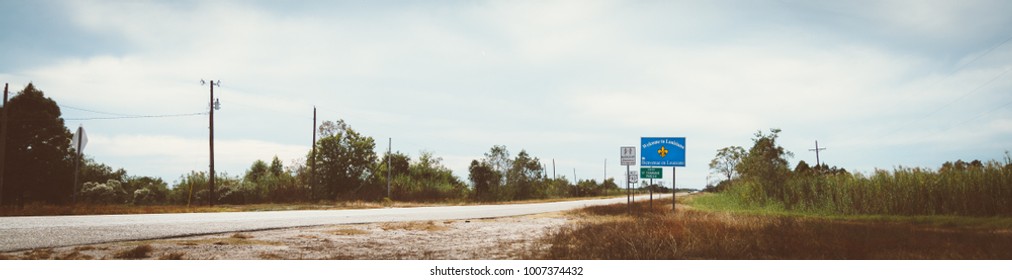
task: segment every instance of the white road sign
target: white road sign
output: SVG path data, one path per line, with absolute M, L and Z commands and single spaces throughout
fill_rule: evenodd
M 72 140 L 73 148 L 80 154 L 86 146 L 88 142 L 88 138 L 82 126 L 80 126 L 77 132 L 73 135 Z
M 637 183 L 639 179 L 639 175 L 638 171 L 630 171 L 630 172 L 628 175 L 628 183 Z
M 620 151 L 621 159 L 621 165 L 626 166 L 632 166 L 636 164 L 636 146 L 627 146 L 625 147 L 621 147 L 621 153 Z

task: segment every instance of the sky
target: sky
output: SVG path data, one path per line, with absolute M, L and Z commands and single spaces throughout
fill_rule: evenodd
M 311 146 L 313 106 L 317 107 L 318 121 L 344 119 L 353 129 L 376 139 L 376 153 L 384 153 L 391 137 L 394 149 L 416 158 L 423 150 L 433 153 L 460 178 L 467 181 L 467 165 L 496 145 L 505 145 L 514 156 L 522 150 L 542 160 L 550 172 L 573 179 L 621 178 L 620 146 L 638 146 L 641 137 L 686 137 L 687 162 L 677 172 L 678 188 L 699 188 L 716 179 L 707 166 L 720 147 L 750 145 L 755 132 L 781 128 L 779 143 L 793 154 L 790 163 L 815 162 L 814 141 L 827 148 L 818 155 L 825 163 L 864 173 L 903 166 L 936 168 L 948 160 L 1002 160 L 1012 145 L 1012 1 L 304 1 L 0 1 L 0 6 L 0 80 L 17 93 L 30 82 L 59 104 L 69 130 L 83 126 L 90 140 L 84 154 L 133 175 L 161 177 L 171 184 L 183 174 L 208 168 L 208 117 L 204 115 L 153 118 L 95 119 L 129 115 L 171 115 L 207 112 L 210 88 L 200 80 L 221 80 L 214 93 L 222 108 L 215 112 L 215 165 L 217 171 L 241 176 L 254 160 L 277 156 L 287 164 L 304 160 Z M 670 168 L 663 179 L 670 186 Z

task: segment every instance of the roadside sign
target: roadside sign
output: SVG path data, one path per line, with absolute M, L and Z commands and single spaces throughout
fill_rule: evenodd
M 628 183 L 637 183 L 639 180 L 639 175 L 637 171 L 630 171 L 628 175 Z
M 645 179 L 662 179 L 662 168 L 658 167 L 641 167 L 640 172 L 642 174 L 642 178 Z
M 621 158 L 621 165 L 626 166 L 631 166 L 636 164 L 636 146 L 626 146 L 621 148 L 620 152 Z
M 672 166 L 685 167 L 685 137 L 641 137 L 641 155 L 640 166 Z
M 88 137 L 83 128 L 83 126 L 79 126 L 77 132 L 73 134 L 72 139 L 72 147 L 80 154 L 87 145 L 88 143 Z

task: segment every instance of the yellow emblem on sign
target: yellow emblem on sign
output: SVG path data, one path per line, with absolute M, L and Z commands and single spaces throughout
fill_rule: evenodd
M 669 151 L 663 146 L 661 146 L 661 148 L 657 151 L 658 153 L 661 157 L 665 157 L 667 155 Z

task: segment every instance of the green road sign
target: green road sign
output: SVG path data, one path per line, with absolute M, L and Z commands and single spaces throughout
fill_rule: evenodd
M 658 167 L 641 167 L 640 177 L 643 179 L 661 179 L 662 177 L 662 168 Z

